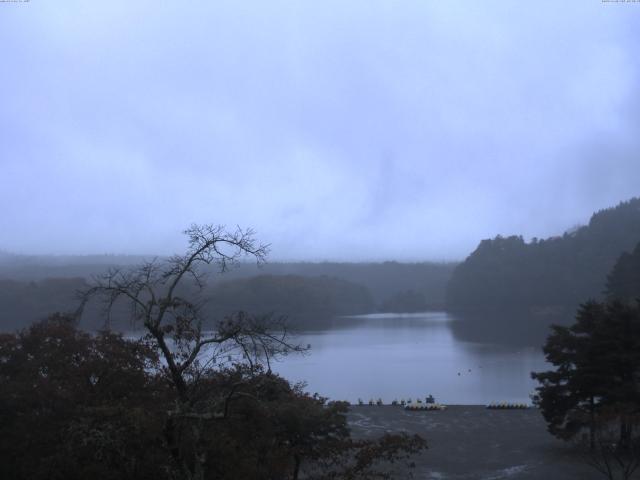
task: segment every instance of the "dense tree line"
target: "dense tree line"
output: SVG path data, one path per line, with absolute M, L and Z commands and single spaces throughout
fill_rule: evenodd
M 210 297 L 211 313 L 218 316 L 223 316 L 239 310 L 264 313 L 273 313 L 287 316 L 292 324 L 301 325 L 315 319 L 331 318 L 336 315 L 363 314 L 373 312 L 375 308 L 371 295 L 366 287 L 341 279 L 324 276 L 316 277 L 305 277 L 293 275 L 262 275 L 245 279 L 238 279 L 219 283 L 213 286 Z
M 68 311 L 74 308 L 77 302 L 76 292 L 88 285 L 83 278 L 54 278 L 35 281 L 0 280 L 0 324 L 0 331 L 10 331 L 27 326 L 36 321 L 46 318 L 51 312 L 62 311 Z M 100 320 L 95 319 L 94 326 L 99 326 Z
M 223 279 L 219 279 L 213 274 L 210 282 L 213 286 L 220 281 L 240 280 L 263 275 L 270 276 L 328 277 L 344 280 L 367 288 L 375 305 L 379 306 L 390 301 L 397 303 L 397 297 L 411 291 L 424 297 L 424 303 L 430 308 L 441 308 L 445 302 L 445 290 L 455 265 L 454 263 L 419 262 L 415 263 L 390 262 L 371 262 L 356 263 L 340 262 L 271 262 L 260 267 L 248 262 L 241 263 Z M 136 256 L 28 256 L 12 255 L 0 252 L 0 280 L 11 280 L 21 283 L 38 282 L 54 279 L 89 279 L 104 272 L 107 268 L 124 268 L 152 258 Z
M 565 305 L 576 306 L 587 298 L 601 298 L 605 288 L 605 279 L 621 253 L 632 250 L 640 240 L 640 198 L 634 198 L 615 207 L 597 212 L 592 216 L 588 225 L 566 233 L 562 236 L 526 242 L 521 236 L 497 237 L 492 240 L 483 240 L 472 254 L 462 263 L 457 266 L 448 285 L 447 302 L 450 308 L 498 308 Z
M 375 304 L 379 306 L 396 296 L 408 291 L 412 291 L 424 296 L 427 306 L 440 307 L 445 304 L 446 286 L 456 265 L 455 263 L 421 262 L 410 263 L 406 262 L 387 261 L 378 263 L 371 262 L 355 263 L 344 262 L 292 263 L 270 263 L 261 268 L 261 274 L 306 276 L 310 277 L 325 276 L 343 279 L 366 287 L 369 291 Z M 232 272 L 231 276 L 250 276 L 256 275 L 255 270 L 248 265 L 244 265 L 236 271 Z
M 430 309 L 437 308 L 442 308 L 442 305 L 437 305 L 429 304 L 424 293 L 413 290 L 405 290 L 392 295 L 383 302 L 382 302 L 378 308 L 382 312 L 406 313 L 423 312 Z
M 396 312 L 415 312 L 443 306 L 428 303 L 425 291 L 406 290 L 390 295 L 381 303 L 376 302 L 368 288 L 360 284 L 337 277 L 290 275 L 258 275 L 251 277 L 242 277 L 212 282 L 203 294 L 209 301 L 207 308 L 210 316 L 220 318 L 235 311 L 243 310 L 258 314 L 272 313 L 289 316 L 290 324 L 301 328 L 322 326 L 322 322 L 339 315 L 365 314 L 377 311 Z M 9 331 L 26 326 L 47 316 L 51 311 L 69 311 L 76 307 L 77 293 L 89 284 L 82 278 L 48 278 L 38 281 L 0 280 L 0 301 L 3 306 L 0 312 L 0 331 Z M 126 309 L 117 303 L 110 319 L 112 328 L 123 330 L 131 329 Z M 101 327 L 103 320 L 101 309 L 94 308 L 84 314 L 83 323 L 84 328 L 96 329 Z M 184 295 L 191 295 L 198 289 L 195 284 L 181 286 Z
M 201 294 L 208 300 L 205 308 L 210 318 L 220 318 L 239 310 L 260 314 L 270 313 L 288 316 L 291 324 L 300 327 L 312 326 L 337 315 L 362 314 L 375 311 L 376 307 L 366 287 L 342 279 L 327 277 L 315 277 L 264 275 L 214 283 Z M 47 279 L 36 282 L 22 282 L 11 280 L 0 280 L 0 300 L 2 307 L 0 314 L 0 331 L 11 331 L 47 317 L 48 313 L 54 311 L 70 311 L 75 309 L 78 301 L 77 292 L 88 287 L 87 281 L 81 278 L 59 279 Z M 110 319 L 110 327 L 121 330 L 129 330 L 134 327 L 130 324 L 127 308 L 119 302 L 114 305 Z M 84 314 L 82 324 L 85 328 L 98 329 L 103 325 L 104 319 L 101 308 L 92 305 Z M 181 288 L 181 293 L 187 296 L 197 293 L 197 285 L 186 282 Z

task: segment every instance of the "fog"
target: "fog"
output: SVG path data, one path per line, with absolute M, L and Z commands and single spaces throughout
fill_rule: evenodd
M 272 260 L 451 260 L 464 258 L 481 239 L 503 234 L 545 237 L 588 221 L 590 213 L 640 194 L 639 4 L 593 1 L 480 2 L 410 1 L 236 2 L 33 2 L 0 4 L 0 250 L 32 254 L 169 253 L 184 249 L 180 231 L 194 221 L 256 228 L 259 239 L 272 244 Z

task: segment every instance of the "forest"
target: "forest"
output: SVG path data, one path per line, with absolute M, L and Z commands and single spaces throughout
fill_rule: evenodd
M 208 298 L 212 316 L 219 316 L 241 309 L 257 313 L 271 313 L 289 317 L 290 323 L 301 328 L 311 328 L 336 315 L 364 314 L 379 311 L 423 311 L 429 309 L 443 309 L 446 284 L 455 265 L 450 263 L 403 263 L 395 262 L 373 263 L 273 263 L 259 266 L 248 263 L 241 263 L 223 275 L 210 271 L 210 283 L 203 295 Z M 4 254 L 0 259 L 0 300 L 4 306 L 0 313 L 0 330 L 10 331 L 43 319 L 51 312 L 65 312 L 74 310 L 77 302 L 76 292 L 84 288 L 93 277 L 111 269 L 126 268 L 146 258 L 133 256 L 49 257 L 32 257 Z M 99 310 L 94 308 L 85 315 L 82 323 L 86 328 L 97 329 L 103 325 L 104 319 Z M 111 319 L 112 327 L 124 330 L 130 328 L 124 311 L 116 309 Z
M 461 263 L 455 268 L 447 288 L 447 306 L 451 309 L 491 309 L 565 307 L 572 309 L 587 299 L 602 299 L 605 294 L 607 276 L 621 255 L 632 251 L 640 240 L 640 198 L 633 198 L 614 207 L 601 210 L 593 214 L 587 225 L 566 232 L 561 236 L 544 239 L 533 238 L 528 242 L 521 236 L 501 236 L 481 241 L 477 248 Z

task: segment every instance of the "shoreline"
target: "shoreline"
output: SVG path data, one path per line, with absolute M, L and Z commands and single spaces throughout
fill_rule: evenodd
M 413 458 L 416 467 L 413 473 L 416 478 L 439 480 L 532 480 L 544 478 L 574 480 L 596 480 L 602 478 L 600 474 L 583 462 L 575 445 L 557 439 L 546 431 L 546 424 L 538 408 L 518 409 L 488 409 L 483 405 L 447 405 L 447 410 L 435 411 L 410 411 L 398 406 L 350 406 L 346 417 L 355 438 L 374 438 L 386 433 L 399 433 L 418 434 L 427 440 L 428 450 Z

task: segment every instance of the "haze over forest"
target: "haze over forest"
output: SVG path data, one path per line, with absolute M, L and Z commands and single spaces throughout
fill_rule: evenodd
M 4 46 L 0 118 L 0 250 L 23 254 L 168 254 L 184 249 L 181 231 L 191 223 L 218 223 L 256 228 L 259 239 L 272 245 L 271 260 L 398 261 L 463 260 L 481 240 L 499 234 L 542 238 L 560 234 L 576 224 L 586 224 L 592 212 L 638 195 L 640 107 L 639 8 L 596 1 L 478 2 L 385 2 L 381 1 L 269 2 L 202 2 L 190 9 L 177 2 L 68 2 L 1 5 L 0 42 Z

